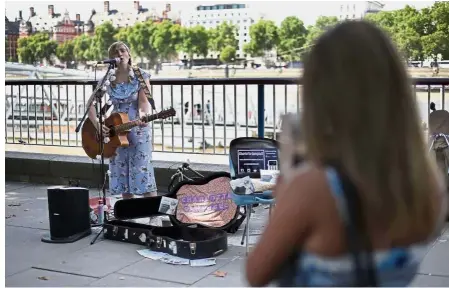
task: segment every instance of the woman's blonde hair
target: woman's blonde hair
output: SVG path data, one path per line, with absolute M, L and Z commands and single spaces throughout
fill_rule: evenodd
M 129 55 L 129 63 L 128 63 L 131 67 L 132 63 L 132 58 L 131 53 L 129 48 L 124 42 L 118 41 L 110 45 L 110 46 L 108 49 L 108 55 L 110 59 L 115 58 L 116 53 L 118 49 L 122 46 L 125 48 Z
M 430 229 L 435 218 L 429 193 L 430 187 L 435 187 L 434 166 L 429 160 L 422 133 L 417 108 L 405 66 L 394 46 L 386 35 L 374 25 L 363 21 L 348 21 L 337 25 L 322 35 L 306 57 L 303 78 L 303 117 L 302 122 L 308 158 L 315 162 L 325 164 L 328 160 L 340 163 L 359 190 L 364 212 L 369 222 L 379 225 L 395 235 L 401 235 L 413 227 L 420 229 Z
M 131 53 L 129 48 L 124 42 L 118 41 L 110 45 L 110 46 L 108 49 L 108 55 L 111 59 L 116 57 L 117 50 L 121 47 L 124 47 L 127 52 L 129 55 L 129 60 L 128 62 L 130 71 L 132 68 L 132 58 Z M 117 80 L 113 81 L 111 81 L 111 85 L 114 89 L 116 86 L 116 82 Z M 132 77 L 130 76 L 128 76 L 128 83 L 132 81 Z

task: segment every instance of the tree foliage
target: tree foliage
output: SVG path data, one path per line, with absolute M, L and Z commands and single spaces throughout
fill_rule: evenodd
M 20 62 L 30 64 L 34 64 L 44 59 L 51 63 L 53 62 L 52 56 L 54 56 L 58 45 L 56 41 L 50 39 L 49 35 L 46 33 L 38 33 L 28 37 L 19 39 L 17 52 L 19 57 Z
M 87 61 L 93 60 L 96 58 L 95 57 L 91 51 L 92 43 L 93 42 L 93 38 L 83 34 L 83 35 L 77 37 L 73 40 L 74 46 L 74 54 L 75 60 L 79 62 L 84 63 Z
M 249 33 L 251 38 L 250 42 L 244 46 L 244 52 L 251 55 L 253 57 L 261 57 L 265 55 L 265 53 L 275 48 L 279 45 L 279 32 L 277 27 L 273 21 L 269 20 L 264 20 L 262 19 L 250 27 Z
M 92 56 L 96 59 L 103 59 L 108 58 L 108 49 L 111 44 L 115 41 L 114 35 L 117 33 L 117 29 L 114 27 L 110 21 L 108 21 L 96 27 L 92 42 L 91 43 L 91 52 Z
M 152 36 L 152 44 L 156 51 L 160 60 L 160 61 L 167 60 L 171 60 L 177 57 L 177 50 L 181 41 L 181 29 L 179 25 L 175 25 L 170 21 L 166 20 L 161 23 L 157 24 Z
M 281 55 L 283 59 L 288 59 L 291 61 L 300 60 L 299 54 L 295 52 L 300 50 L 305 44 L 307 39 L 308 31 L 304 25 L 303 21 L 295 16 L 289 16 L 282 21 L 279 30 L 279 45 L 277 50 L 279 55 Z
M 264 57 L 267 52 L 276 51 L 278 55 L 285 60 L 295 61 L 300 60 L 303 52 L 313 45 L 314 41 L 328 29 L 339 22 L 336 17 L 319 16 L 315 24 L 305 27 L 303 22 L 295 16 L 289 16 L 277 27 L 273 21 L 262 19 L 249 27 L 250 43 L 239 43 L 237 27 L 225 21 L 218 26 L 207 30 L 203 26 L 189 27 L 184 27 L 167 20 L 160 23 L 155 23 L 151 20 L 137 23 L 134 26 L 116 29 L 110 21 L 97 26 L 93 36 L 81 35 L 68 42 L 57 44 L 45 33 L 39 33 L 18 40 L 18 54 L 20 62 L 33 63 L 46 59 L 50 62 L 55 54 L 63 62 L 75 61 L 83 63 L 94 60 L 108 58 L 107 49 L 114 41 L 122 41 L 128 44 L 135 62 L 138 58 L 145 59 L 152 67 L 163 61 L 173 61 L 181 51 L 187 54 L 191 60 L 195 54 L 206 56 L 210 51 L 219 54 L 222 61 L 228 63 L 231 55 L 242 46 L 245 53 L 255 57 Z M 368 14 L 365 18 L 380 27 L 388 34 L 407 60 L 421 60 L 442 58 L 449 59 L 449 1 L 437 1 L 430 7 L 418 10 L 411 6 L 406 6 L 402 9 Z
M 74 51 L 74 41 L 72 40 L 68 40 L 70 41 L 66 41 L 57 46 L 56 51 L 56 55 L 58 59 L 62 62 L 66 62 L 67 63 L 75 60 Z
M 227 46 L 221 51 L 220 56 L 220 61 L 227 64 L 234 61 L 236 56 L 236 51 L 235 47 L 231 46 Z
M 319 16 L 316 21 L 314 25 L 307 28 L 308 32 L 307 38 L 306 39 L 305 48 L 309 47 L 313 45 L 314 41 L 318 38 L 325 32 L 332 27 L 339 23 L 339 21 L 337 17 L 333 16 L 330 17 L 326 16 Z
M 407 60 L 422 61 L 428 58 L 435 59 L 440 55 L 444 59 L 449 59 L 449 2 L 442 2 L 438 1 L 428 8 L 424 8 L 420 11 L 408 5 L 402 9 L 393 11 L 385 11 L 374 14 L 368 15 L 366 19 L 373 22 L 387 32 Z
M 188 55 L 190 60 L 192 60 L 195 53 L 196 54 L 201 55 L 205 57 L 207 56 L 209 48 L 208 41 L 209 43 L 209 35 L 206 29 L 202 26 L 197 25 L 193 27 L 183 27 L 181 30 L 181 41 L 179 49 L 184 52 Z

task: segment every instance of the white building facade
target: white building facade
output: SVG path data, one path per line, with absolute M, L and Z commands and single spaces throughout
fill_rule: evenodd
M 376 13 L 382 10 L 384 6 L 383 2 L 375 1 L 359 1 L 355 2 L 341 2 L 339 6 L 339 11 L 338 16 L 339 20 L 353 20 L 360 19 L 364 18 L 366 14 L 372 13 Z
M 238 40 L 238 49 L 236 53 L 236 58 L 248 58 L 246 54 L 243 51 L 244 45 L 250 42 L 249 27 L 256 22 L 255 16 L 253 12 L 247 4 L 218 4 L 216 5 L 202 5 L 196 7 L 195 11 L 182 16 L 182 25 L 186 27 L 193 27 L 199 25 L 203 26 L 207 29 L 215 28 L 224 22 L 237 26 L 237 32 L 236 37 Z M 219 58 L 219 52 L 213 51 L 209 51 L 207 58 Z M 181 52 L 180 59 L 186 59 L 188 56 Z M 200 55 L 194 55 L 194 58 L 204 58 Z

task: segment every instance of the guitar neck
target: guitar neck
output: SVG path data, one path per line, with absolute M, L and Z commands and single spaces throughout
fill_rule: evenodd
M 138 120 L 130 121 L 130 122 L 115 126 L 114 129 L 117 133 L 132 129 L 134 127 L 138 126 L 138 121 L 139 121 L 147 123 L 152 121 L 158 118 L 158 114 L 153 114 L 155 115 L 145 116 Z

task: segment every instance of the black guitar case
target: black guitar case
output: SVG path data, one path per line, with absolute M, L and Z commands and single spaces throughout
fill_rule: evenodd
M 116 220 L 105 223 L 105 233 L 104 237 L 107 239 L 146 246 L 153 251 L 166 253 L 171 255 L 190 260 L 212 258 L 217 256 L 227 251 L 227 234 L 224 230 L 201 228 L 177 227 L 153 227 L 148 225 L 125 221 Z
M 152 251 L 163 252 L 175 256 L 187 259 L 199 259 L 212 258 L 224 253 L 227 249 L 227 233 L 223 230 L 203 228 L 175 227 L 157 227 L 150 230 L 149 235 L 149 247 Z
M 246 215 L 240 212 L 240 208 L 231 200 L 230 174 L 225 172 L 219 172 L 203 178 L 178 183 L 167 195 L 154 197 L 126 199 L 117 201 L 114 206 L 114 216 L 117 220 L 109 221 L 105 224 L 105 238 L 113 240 L 143 245 L 154 251 L 163 252 L 186 259 L 201 259 L 215 257 L 227 250 L 227 232 L 235 232 L 244 220 Z M 156 227 L 122 220 L 152 217 L 150 216 L 169 215 L 173 227 Z M 193 207 L 206 210 L 202 212 L 192 214 L 186 207 Z M 201 224 L 191 220 L 188 216 L 195 217 L 198 216 L 204 220 Z M 184 213 L 178 213 L 178 207 L 182 207 Z M 190 198 L 186 205 L 186 195 Z M 179 214 L 183 216 L 178 219 Z M 211 223 L 210 227 L 207 223 Z
M 210 183 L 214 184 L 219 181 L 218 185 L 223 185 L 230 179 L 230 173 L 226 172 L 217 172 L 206 177 L 193 180 L 184 180 L 175 185 L 169 193 L 163 196 L 150 197 L 146 198 L 136 198 L 117 201 L 114 206 L 114 217 L 121 220 L 143 218 L 153 216 L 168 215 L 173 226 L 180 227 L 186 227 L 194 225 L 201 228 L 207 228 L 224 230 L 229 233 L 236 233 L 246 217 L 246 212 L 243 207 L 236 207 L 235 212 L 230 215 L 219 215 L 225 217 L 219 226 L 215 225 L 208 225 L 206 221 L 198 222 L 186 221 L 188 217 L 184 215 L 183 219 L 179 218 L 181 213 L 176 209 L 174 214 L 164 213 L 160 212 L 169 209 L 169 207 L 164 208 L 165 203 L 163 203 L 163 198 L 178 199 L 178 207 L 182 207 L 187 204 L 184 203 L 181 194 L 189 187 L 193 193 L 206 189 L 203 193 L 203 195 L 214 195 L 214 191 L 209 191 L 208 189 L 214 189 L 215 185 L 210 185 Z M 219 204 L 235 205 L 230 197 L 231 189 L 230 184 L 226 183 L 227 187 L 221 187 L 221 190 L 226 192 L 219 194 L 221 197 L 216 197 L 216 203 L 220 202 Z M 229 199 L 222 199 L 225 193 Z M 221 209 L 218 206 L 214 208 Z

